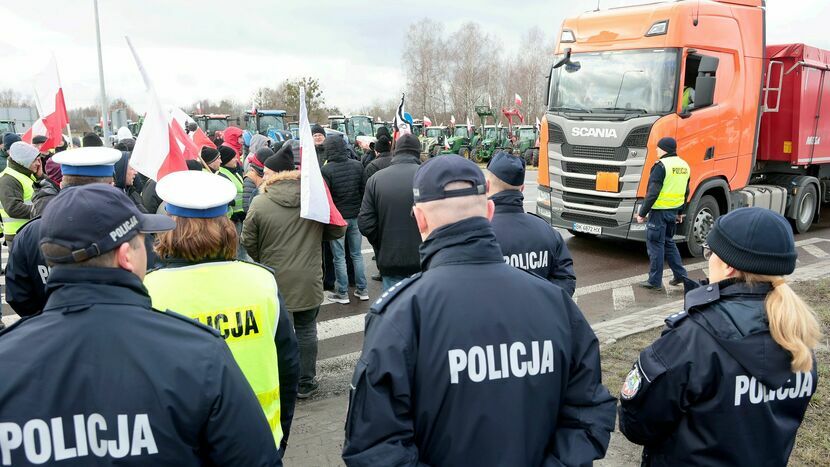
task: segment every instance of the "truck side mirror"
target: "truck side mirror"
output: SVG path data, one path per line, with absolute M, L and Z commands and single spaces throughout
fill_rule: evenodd
M 689 107 L 684 107 L 680 113 L 678 113 L 678 116 L 682 119 L 686 119 L 691 118 L 692 114 L 690 111 Z

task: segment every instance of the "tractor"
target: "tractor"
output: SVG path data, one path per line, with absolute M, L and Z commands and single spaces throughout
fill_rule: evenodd
M 223 114 L 196 114 L 191 117 L 196 121 L 198 125 L 209 137 L 213 137 L 216 131 L 223 132 L 229 125 L 229 115 Z
M 445 141 L 449 134 L 447 126 L 430 126 L 425 129 L 423 137 L 419 138 L 421 145 L 421 153 L 423 157 L 431 158 L 441 153 L 445 145 Z
M 16 133 L 15 122 L 10 120 L 0 120 L 0 135 L 7 133 Z
M 459 125 L 454 128 L 442 150 L 441 149 L 441 154 L 456 154 L 469 160 L 471 152 L 471 143 L 470 132 L 466 126 Z
M 246 124 L 246 130 L 243 134 L 246 146 L 250 144 L 250 140 L 253 134 L 260 134 L 269 138 L 275 142 L 282 142 L 290 138 L 290 133 L 287 133 L 285 122 L 286 112 L 282 110 L 256 110 L 254 114 L 250 111 L 245 113 L 244 117 Z
M 294 121 L 288 123 L 288 129 L 289 131 L 292 135 L 293 139 L 299 140 L 300 138 L 299 132 L 300 134 L 299 122 Z
M 375 142 L 374 133 L 374 128 L 371 117 L 363 115 L 354 115 L 350 116 L 328 116 L 329 128 L 345 133 L 349 142 L 354 148 L 358 155 L 362 155 L 365 148 L 368 148 L 370 143 Z
M 514 147 L 514 153 L 520 157 L 524 158 L 528 166 L 538 166 L 538 160 L 539 148 L 538 143 L 539 133 L 536 127 L 532 125 L 521 125 L 514 128 L 514 133 L 517 137 L 517 141 Z
M 472 139 L 472 146 L 470 158 L 477 163 L 488 162 L 497 151 L 509 147 L 508 130 L 500 126 L 492 125 L 487 125 L 487 118 L 491 116 L 496 124 L 497 118 L 490 106 L 476 106 L 475 110 L 480 119 L 481 125 L 476 132 Z

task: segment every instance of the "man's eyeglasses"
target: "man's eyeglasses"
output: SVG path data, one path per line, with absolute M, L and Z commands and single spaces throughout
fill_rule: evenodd
M 712 251 L 708 244 L 704 243 L 702 246 L 703 250 L 703 255 L 704 259 L 708 261 L 711 257 L 712 255 Z

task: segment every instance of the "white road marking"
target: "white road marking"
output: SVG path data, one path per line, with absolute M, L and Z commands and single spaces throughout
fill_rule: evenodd
M 635 302 L 634 290 L 633 290 L 632 286 L 626 286 L 613 289 L 612 293 L 613 297 L 613 305 L 615 311 L 619 311 L 623 310 Z
M 806 245 L 801 247 L 808 253 L 817 258 L 822 259 L 828 257 L 828 253 L 818 247 L 814 245 Z
M 364 331 L 365 321 L 365 314 L 356 315 L 319 322 L 317 323 L 318 340 L 324 340 Z

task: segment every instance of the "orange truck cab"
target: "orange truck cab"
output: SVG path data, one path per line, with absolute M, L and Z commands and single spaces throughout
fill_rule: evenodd
M 716 217 L 741 206 L 763 206 L 789 217 L 797 231 L 806 231 L 818 214 L 821 201 L 829 199 L 830 119 L 814 118 L 823 98 L 828 100 L 824 113 L 830 111 L 830 53 L 803 46 L 766 46 L 764 0 L 694 0 L 668 2 L 591 12 L 564 21 L 550 77 L 545 118 L 541 126 L 538 213 L 555 226 L 577 234 L 615 237 L 644 241 L 646 225 L 634 220 L 646 193 L 649 171 L 657 159 L 656 142 L 667 135 L 678 141 L 678 153 L 691 167 L 690 194 L 684 220 L 676 239 L 697 257 Z M 799 159 L 794 152 L 810 150 L 813 157 Z M 828 140 L 825 152 L 823 134 Z

